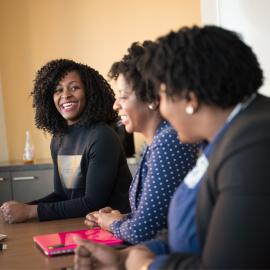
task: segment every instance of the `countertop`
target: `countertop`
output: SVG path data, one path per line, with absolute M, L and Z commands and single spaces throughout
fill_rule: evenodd
M 6 171 L 10 171 L 10 170 L 14 171 L 19 170 L 17 171 L 27 170 L 31 170 L 48 169 L 52 169 L 53 167 L 52 161 L 49 159 L 43 159 L 45 160 L 39 159 L 41 160 L 36 160 L 32 163 L 29 163 L 25 164 L 22 160 L 20 161 L 10 161 L 0 162 L 0 169 L 2 172 Z

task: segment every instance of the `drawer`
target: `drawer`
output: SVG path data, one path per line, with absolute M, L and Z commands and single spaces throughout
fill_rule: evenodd
M 35 200 L 45 196 L 52 192 L 53 192 L 53 170 L 49 169 L 44 170 L 35 170 L 17 171 L 11 173 L 11 178 L 13 189 L 13 195 L 14 199 L 23 202 L 27 202 Z

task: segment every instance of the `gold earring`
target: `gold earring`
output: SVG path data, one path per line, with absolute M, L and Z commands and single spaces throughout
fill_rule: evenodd
M 194 108 L 190 105 L 189 105 L 185 108 L 185 112 L 189 115 L 192 115 L 194 112 Z

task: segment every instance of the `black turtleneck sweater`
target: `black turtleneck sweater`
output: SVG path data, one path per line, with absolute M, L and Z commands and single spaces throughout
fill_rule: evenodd
M 98 124 L 90 128 L 79 127 L 75 125 L 70 127 L 68 133 L 61 138 L 54 136 L 51 142 L 51 153 L 54 165 L 54 192 L 43 198 L 31 203 L 38 204 L 38 217 L 40 221 L 79 217 L 85 216 L 88 213 L 99 209 L 108 206 L 118 210 L 123 213 L 129 212 L 129 207 L 128 192 L 130 184 L 132 178 L 127 164 L 123 148 L 117 135 L 113 129 L 107 125 L 103 124 Z

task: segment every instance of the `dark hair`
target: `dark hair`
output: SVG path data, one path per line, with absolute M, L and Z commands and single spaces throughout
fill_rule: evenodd
M 243 42 L 237 34 L 231 31 L 215 26 L 210 26 L 200 27 L 194 26 L 190 28 L 186 27 L 182 28 L 177 32 L 172 31 L 166 35 L 157 40 L 158 45 L 154 48 L 148 48 L 147 53 L 144 59 L 144 70 L 146 77 L 152 79 L 155 84 L 157 92 L 161 83 L 165 83 L 167 87 L 166 92 L 168 96 L 187 96 L 188 92 L 193 91 L 201 103 L 212 104 L 224 108 L 231 107 L 257 91 L 263 82 L 263 73 L 256 57 L 251 48 Z
M 121 61 L 113 63 L 110 70 L 108 74 L 109 78 L 116 80 L 121 73 L 131 86 L 135 94 L 138 99 L 144 102 L 148 102 L 150 103 L 156 100 L 159 96 L 154 91 L 152 82 L 144 78 L 143 77 L 140 68 L 140 62 L 144 55 L 146 48 L 154 47 L 155 43 L 151 41 L 145 41 L 141 44 L 137 42 L 132 43 L 132 44 L 128 50 L 128 53 L 123 57 Z
M 113 104 L 115 100 L 113 91 L 108 83 L 99 73 L 99 72 L 88 66 L 83 64 L 77 63 L 71 60 L 65 59 L 56 59 L 58 60 L 53 60 L 44 65 L 37 73 L 34 83 L 34 88 L 31 94 L 33 97 L 33 106 L 35 109 L 35 122 L 37 127 L 52 134 L 61 134 L 65 133 L 68 127 L 66 121 L 57 110 L 54 104 L 53 97 L 54 90 L 61 79 L 69 72 L 74 71 L 78 72 L 83 84 L 86 97 L 86 106 L 77 124 L 84 127 L 88 127 L 98 122 L 102 122 L 111 124 L 117 121 L 117 115 L 113 108 Z

